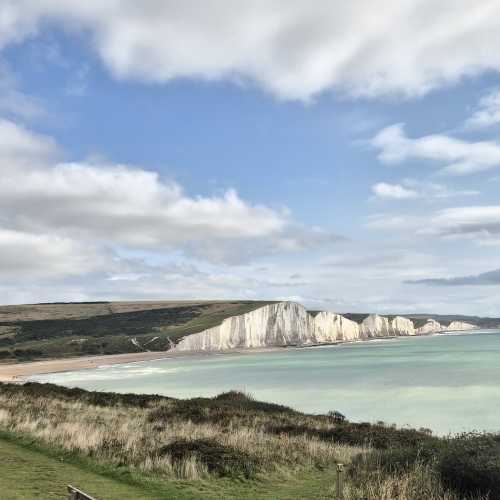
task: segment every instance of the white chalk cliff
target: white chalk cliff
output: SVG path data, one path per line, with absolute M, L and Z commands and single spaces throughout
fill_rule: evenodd
M 423 334 L 436 333 L 442 331 L 444 331 L 446 328 L 434 319 L 428 319 L 426 323 L 420 327 L 416 329 L 416 334 Z
M 450 326 L 446 327 L 445 331 L 463 331 L 470 330 L 476 328 L 473 324 L 467 322 L 459 321 L 453 321 L 448 325 Z
M 411 319 L 399 316 L 390 318 L 374 314 L 369 315 L 359 324 L 339 314 L 328 312 L 320 312 L 314 315 L 309 313 L 301 304 L 290 302 L 280 302 L 263 306 L 248 313 L 226 319 L 218 326 L 184 337 L 174 348 L 178 351 L 220 351 L 238 348 L 254 348 L 270 346 L 305 345 L 351 341 L 371 338 L 428 334 L 446 330 L 468 330 L 476 327 L 472 324 L 456 321 L 447 327 L 430 318 L 423 326 L 416 329 Z

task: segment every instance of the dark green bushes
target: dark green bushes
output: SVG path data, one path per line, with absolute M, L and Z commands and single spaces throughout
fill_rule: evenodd
M 444 485 L 462 495 L 478 494 L 489 495 L 491 499 L 500 499 L 500 435 L 468 433 L 449 441 L 448 445 L 439 459 L 438 470 Z
M 416 448 L 417 449 L 421 448 L 423 443 L 433 442 L 438 439 L 431 436 L 426 432 L 413 429 L 401 429 L 380 424 L 342 422 L 325 429 L 312 428 L 304 425 L 292 425 L 288 424 L 269 427 L 268 431 L 277 434 L 288 434 L 293 435 L 306 434 L 327 441 L 332 441 L 354 446 L 370 446 L 377 449 Z
M 14 395 L 21 394 L 26 397 L 31 398 L 56 398 L 68 401 L 80 401 L 97 406 L 111 407 L 121 405 L 144 408 L 151 406 L 152 404 L 162 400 L 166 401 L 171 398 L 157 395 L 135 394 L 123 394 L 108 392 L 93 392 L 78 388 L 70 388 L 48 383 L 43 384 L 34 382 L 28 382 L 22 385 L 16 384 L 4 384 L 0 383 L 0 393 Z
M 197 398 L 186 400 L 174 400 L 151 411 L 149 417 L 150 421 L 164 424 L 173 419 L 180 420 L 190 420 L 194 423 L 212 423 L 226 425 L 236 419 L 241 422 L 246 421 L 251 421 L 255 415 L 267 415 L 278 416 L 282 414 L 289 415 L 296 415 L 295 411 L 285 406 L 253 400 L 249 395 L 235 391 L 230 391 L 211 398 Z
M 212 473 L 222 477 L 243 477 L 248 479 L 254 477 L 258 469 L 258 461 L 246 453 L 231 447 L 223 445 L 214 440 L 208 439 L 201 439 L 189 441 L 184 439 L 173 442 L 159 450 L 160 455 L 169 455 L 174 463 L 194 457 L 200 462 L 205 465 L 209 473 Z
M 500 435 L 476 433 L 468 433 L 451 438 L 444 439 L 430 438 L 415 445 L 401 446 L 373 451 L 370 455 L 358 456 L 353 462 L 350 469 L 351 479 L 355 482 L 369 478 L 378 472 L 390 476 L 397 476 L 407 473 L 419 465 L 423 466 L 440 481 L 444 488 L 453 492 L 463 498 L 487 498 L 493 500 L 500 500 Z
M 245 402 L 254 401 L 253 396 L 240 391 L 233 390 L 226 392 L 222 393 L 212 398 L 217 401 L 243 401 Z

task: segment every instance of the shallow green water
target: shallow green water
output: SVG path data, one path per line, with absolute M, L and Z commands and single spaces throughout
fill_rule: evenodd
M 430 428 L 439 433 L 455 432 L 474 429 L 500 431 L 500 330 L 487 332 L 393 339 L 328 347 L 301 349 L 284 349 L 278 352 L 238 355 L 217 355 L 194 358 L 169 359 L 113 366 L 90 370 L 41 376 L 36 379 L 88 389 L 124 392 L 157 393 L 178 397 L 211 396 L 229 389 L 245 390 L 259 399 L 282 403 L 306 412 L 316 413 L 336 409 L 355 421 L 372 421 L 383 420 L 390 423 Z

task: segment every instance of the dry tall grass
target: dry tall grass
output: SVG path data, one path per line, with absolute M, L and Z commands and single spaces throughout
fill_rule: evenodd
M 412 451 L 424 444 L 434 446 L 443 442 L 425 433 L 378 425 L 360 424 L 339 421 L 338 415 L 306 415 L 275 405 L 254 401 L 246 395 L 235 392 L 225 394 L 213 399 L 181 400 L 140 395 L 119 395 L 111 393 L 94 393 L 48 385 L 32 384 L 21 386 L 0 384 L 0 430 L 29 437 L 46 446 L 90 458 L 98 463 L 126 467 L 130 470 L 168 479 L 200 480 L 223 476 L 253 478 L 278 478 L 286 481 L 295 474 L 326 469 L 326 474 L 331 478 L 333 464 L 340 462 L 348 465 L 345 492 L 345 500 L 461 500 L 465 498 L 452 493 L 442 485 L 438 467 L 433 466 L 433 450 L 428 461 L 414 460 L 397 470 L 388 459 L 394 450 Z M 474 496 L 467 500 L 487 500 L 487 497 Z M 471 488 L 462 491 L 489 491 Z
M 27 399 L 21 395 L 11 395 L 0 394 L 0 429 L 30 436 L 45 444 L 116 465 L 126 465 L 144 472 L 151 472 L 170 478 L 194 479 L 207 478 L 209 472 L 205 464 L 194 454 L 176 461 L 161 451 L 165 446 L 183 440 L 189 441 L 210 440 L 242 454 L 259 463 L 259 469 L 268 473 L 288 474 L 295 471 L 327 467 L 338 461 L 347 463 L 363 449 L 324 441 L 305 435 L 292 436 L 265 432 L 271 416 L 257 413 L 250 418 L 240 418 L 236 416 L 219 424 L 215 422 L 194 422 L 188 418 L 154 419 L 155 413 L 177 403 L 171 400 L 153 404 L 151 408 L 141 408 L 126 406 L 103 407 L 55 398 L 37 397 Z M 271 418 L 286 422 L 293 418 L 294 423 L 302 425 L 311 417 L 286 414 L 275 414 Z

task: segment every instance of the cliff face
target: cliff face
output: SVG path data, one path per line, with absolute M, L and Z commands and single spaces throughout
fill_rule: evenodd
M 409 319 L 401 316 L 397 316 L 393 318 L 391 323 L 394 334 L 397 335 L 404 336 L 415 335 L 416 331 L 413 322 Z
M 469 330 L 475 325 L 457 321 L 452 323 L 447 328 L 431 318 L 422 326 L 416 329 L 410 319 L 399 316 L 389 318 L 374 314 L 368 316 L 359 324 L 339 314 L 328 312 L 320 312 L 313 316 L 301 305 L 293 302 L 282 302 L 264 306 L 246 314 L 225 319 L 220 325 L 185 337 L 174 348 L 179 351 L 218 351 L 239 348 L 254 348 L 270 346 L 302 345 L 350 341 L 369 338 L 414 335 L 433 333 L 448 330 Z
M 461 321 L 452 321 L 448 327 L 447 326 L 446 331 L 461 331 L 470 330 L 476 328 L 476 326 L 470 323 L 465 322 Z
M 427 322 L 416 330 L 416 334 L 423 334 L 436 333 L 445 330 L 445 327 L 438 322 L 433 319 L 428 319 Z
M 360 329 L 357 323 L 338 314 L 327 312 L 320 312 L 313 318 L 313 335 L 316 342 L 325 342 L 346 341 L 355 340 L 360 338 Z
M 178 343 L 175 350 L 188 351 L 208 351 L 224 350 L 236 348 L 252 348 L 268 346 L 278 346 L 313 343 L 315 339 L 311 334 L 314 320 L 302 305 L 290 302 L 282 302 L 280 303 L 267 305 L 246 314 L 225 319 L 220 325 L 186 337 Z

